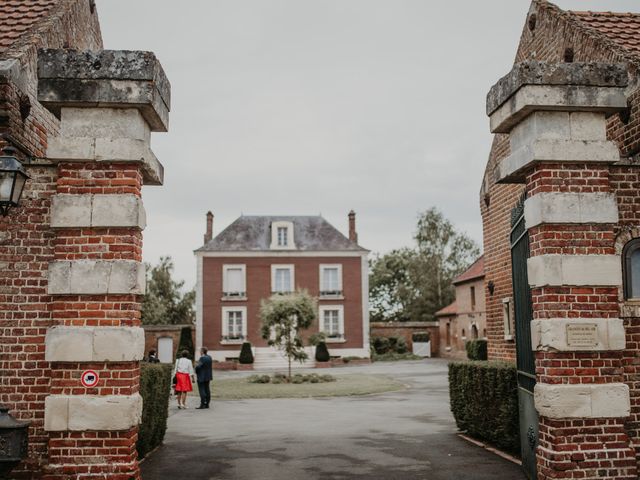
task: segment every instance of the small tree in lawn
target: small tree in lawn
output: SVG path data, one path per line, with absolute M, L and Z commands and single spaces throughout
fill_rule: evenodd
M 310 327 L 316 319 L 316 312 L 317 308 L 315 299 L 305 291 L 300 291 L 290 294 L 277 294 L 261 302 L 260 316 L 262 323 L 261 329 L 262 337 L 268 340 L 269 345 L 282 350 L 288 360 L 288 379 L 291 380 L 291 365 L 293 360 L 302 362 L 308 358 L 300 332 Z

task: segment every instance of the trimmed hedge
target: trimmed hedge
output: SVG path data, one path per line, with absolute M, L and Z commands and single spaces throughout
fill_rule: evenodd
M 319 362 L 326 362 L 330 361 L 330 356 L 326 343 L 322 341 L 316 346 L 315 356 L 315 360 Z
M 171 380 L 172 364 L 154 364 L 143 362 L 141 366 L 140 385 L 140 394 L 143 400 L 142 420 L 139 429 L 138 440 L 136 445 L 139 457 L 142 458 L 156 447 L 162 444 L 167 427 L 168 409 L 171 386 Z
M 467 358 L 470 360 L 484 361 L 487 360 L 487 340 L 481 339 L 467 341 L 465 347 L 467 354 Z
M 516 367 L 512 364 L 501 362 L 475 362 L 454 362 L 449 364 L 449 386 L 451 410 L 459 429 L 473 437 L 487 442 L 505 451 L 518 455 L 520 451 L 519 428 L 519 420 Z
M 240 364 L 254 364 L 254 357 L 252 351 L 250 342 L 243 342 L 238 360 Z

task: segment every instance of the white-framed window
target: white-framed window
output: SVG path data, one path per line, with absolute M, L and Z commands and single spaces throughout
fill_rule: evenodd
M 325 333 L 327 342 L 340 342 L 345 340 L 344 323 L 344 307 L 341 305 L 321 305 L 319 308 L 319 330 L 324 333 Z
M 271 227 L 271 249 L 280 249 L 282 250 L 295 249 L 294 238 L 294 232 L 293 223 L 289 221 L 278 221 L 276 222 L 272 222 Z
M 247 337 L 247 307 L 222 307 L 222 343 L 242 343 Z
M 343 296 L 342 277 L 342 264 L 322 264 L 320 267 L 320 296 Z
M 503 311 L 503 318 L 504 340 L 513 340 L 515 327 L 514 323 L 514 319 L 513 302 L 511 297 L 502 299 Z
M 223 297 L 230 298 L 246 298 L 246 265 L 240 264 L 230 264 L 228 265 L 223 265 Z
M 283 226 L 279 226 L 278 228 L 277 226 L 277 246 L 280 247 L 287 247 L 288 245 L 288 227 Z
M 294 265 L 283 265 L 275 264 L 271 266 L 272 292 L 277 293 L 289 293 L 295 291 Z

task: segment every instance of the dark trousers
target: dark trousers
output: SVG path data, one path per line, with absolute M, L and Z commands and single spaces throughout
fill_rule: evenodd
M 198 388 L 200 396 L 202 406 L 209 406 L 210 401 L 211 397 L 210 388 L 210 380 L 205 382 L 198 382 Z

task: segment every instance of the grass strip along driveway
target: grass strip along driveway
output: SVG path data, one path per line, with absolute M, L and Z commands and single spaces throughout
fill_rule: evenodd
M 217 399 L 227 400 L 240 399 L 298 398 L 319 397 L 350 396 L 373 394 L 402 390 L 407 385 L 382 375 L 374 375 L 354 374 L 352 375 L 336 375 L 336 381 L 324 383 L 280 384 L 262 383 L 249 383 L 246 377 L 227 379 L 214 379 L 212 387 L 212 398 Z

